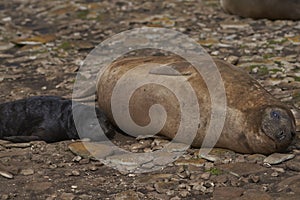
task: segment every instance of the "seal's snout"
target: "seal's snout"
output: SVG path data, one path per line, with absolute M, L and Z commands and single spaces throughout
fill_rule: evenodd
M 294 139 L 296 134 L 295 133 L 294 131 L 284 130 L 280 129 L 282 130 L 279 130 L 276 136 L 276 137 L 278 140 L 279 141 L 284 141 L 285 138 L 289 138 L 287 139 L 292 140 Z

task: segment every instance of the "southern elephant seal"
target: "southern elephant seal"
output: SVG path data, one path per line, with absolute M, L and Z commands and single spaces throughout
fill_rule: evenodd
M 285 19 L 296 20 L 300 19 L 300 0 L 220 0 L 221 6 L 226 12 L 244 17 L 248 17 L 257 19 L 259 18 L 274 19 L 272 20 L 279 19 Z
M 226 92 L 227 104 L 227 109 L 224 127 L 215 147 L 227 148 L 242 153 L 257 153 L 268 154 L 286 149 L 293 140 L 295 133 L 295 120 L 289 108 L 271 95 L 255 80 L 242 70 L 230 64 L 220 60 L 214 60 L 223 80 Z M 115 123 L 112 111 L 111 99 L 113 91 L 121 77 L 136 67 L 149 63 L 153 63 L 158 66 L 163 65 L 167 65 L 179 72 L 181 76 L 185 76 L 195 92 L 198 100 L 200 110 L 199 125 L 196 136 L 193 141 L 192 146 L 197 147 L 201 147 L 211 115 L 211 101 L 208 89 L 201 75 L 197 72 L 193 66 L 178 56 L 152 56 L 148 57 L 141 57 L 125 58 L 116 61 L 106 68 L 106 69 L 98 80 L 97 87 L 98 99 L 99 107 L 104 110 L 110 120 Z M 180 111 L 178 101 L 173 93 L 169 89 L 157 84 L 147 84 L 138 88 L 132 95 L 129 102 L 129 108 L 132 119 L 135 123 L 141 126 L 145 126 L 150 122 L 149 113 L 150 107 L 155 104 L 159 104 L 163 106 L 167 114 L 167 120 L 163 127 L 159 133 L 170 138 L 174 138 L 180 123 Z M 153 72 L 150 68 L 149 75 L 155 78 L 171 76 L 176 80 L 179 76 L 168 75 L 167 73 Z M 140 77 L 139 71 L 134 71 L 129 75 L 133 77 Z M 189 137 L 188 132 L 186 136 Z
M 112 128 L 106 117 L 102 111 L 89 106 L 58 97 L 54 96 L 37 96 L 0 104 L 0 138 L 14 142 L 27 142 L 35 140 L 42 140 L 48 142 L 54 142 L 71 139 L 80 139 L 76 128 L 82 129 L 80 131 L 84 133 L 86 137 L 95 140 L 101 140 L 104 136 L 96 133 L 99 132 L 97 127 L 98 121 L 105 135 L 106 134 L 113 135 Z M 73 105 L 73 109 L 78 115 L 74 117 L 72 110 L 72 103 Z M 91 114 L 96 112 L 97 118 L 93 118 Z M 75 122 L 79 125 L 75 128 Z

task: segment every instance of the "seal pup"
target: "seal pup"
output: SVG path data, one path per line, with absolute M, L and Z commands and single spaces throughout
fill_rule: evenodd
M 83 133 L 85 137 L 97 141 L 103 139 L 104 135 L 100 133 L 97 124 L 99 123 L 104 133 L 109 136 L 113 136 L 113 130 L 111 125 L 103 112 L 99 109 L 84 105 L 74 101 L 55 96 L 35 96 L 28 98 L 5 103 L 0 104 L 0 139 L 8 140 L 12 142 L 27 142 L 35 140 L 42 140 L 48 142 L 56 142 L 64 140 L 79 139 L 78 132 Z M 94 119 L 90 113 L 96 112 L 97 118 Z M 73 116 L 72 105 L 72 103 L 74 111 L 79 115 Z M 75 122 L 77 123 L 79 130 L 76 129 Z
M 227 104 L 226 109 L 227 109 L 224 127 L 215 147 L 227 148 L 242 153 L 256 153 L 269 154 L 274 152 L 283 151 L 289 146 L 293 139 L 295 134 L 295 120 L 289 108 L 284 104 L 275 98 L 247 73 L 228 63 L 220 60 L 214 60 L 217 67 L 223 80 L 226 93 Z M 156 64 L 157 66 L 168 65 L 179 72 L 182 76 L 186 76 L 189 83 L 195 91 L 198 100 L 200 111 L 198 131 L 193 141 L 192 146 L 197 147 L 201 147 L 203 141 L 210 121 L 211 111 L 211 102 L 208 89 L 201 75 L 197 72 L 193 66 L 179 56 L 150 56 L 148 57 L 135 57 L 125 58 L 115 61 L 107 68 L 99 79 L 97 85 L 97 91 L 99 107 L 104 110 L 110 120 L 116 124 L 112 113 L 111 102 L 112 93 L 117 83 L 127 72 L 131 71 L 130 77 L 139 77 L 140 73 L 131 69 L 149 63 Z M 132 120 L 137 124 L 141 126 L 145 126 L 149 124 L 150 120 L 149 115 L 149 110 L 152 105 L 159 104 L 163 106 L 167 114 L 167 119 L 159 134 L 163 135 L 171 139 L 175 137 L 180 123 L 181 116 L 178 100 L 174 94 L 168 88 L 155 84 L 145 84 L 137 89 L 133 92 L 129 102 L 129 110 Z M 179 76 L 169 75 L 163 72 L 161 73 L 149 70 L 149 74 L 158 78 L 162 77 L 171 76 L 176 80 Z M 186 136 L 189 137 L 188 132 Z
M 256 19 L 264 18 L 273 20 L 278 19 L 283 19 L 296 20 L 300 19 L 300 0 L 220 0 L 221 6 L 225 12 L 232 14 L 238 15 L 244 17 L 248 17 Z

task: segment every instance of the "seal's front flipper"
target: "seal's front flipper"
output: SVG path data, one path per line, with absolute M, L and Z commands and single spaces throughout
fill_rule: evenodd
M 39 136 L 11 136 L 7 137 L 3 137 L 3 140 L 6 140 L 17 143 L 27 142 L 41 140 Z

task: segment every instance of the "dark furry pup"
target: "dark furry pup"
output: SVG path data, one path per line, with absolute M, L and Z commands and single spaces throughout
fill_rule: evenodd
M 0 139 L 8 140 L 14 142 L 27 142 L 35 140 L 42 140 L 48 142 L 55 142 L 65 140 L 74 139 L 83 138 L 89 138 L 92 140 L 97 141 L 101 140 L 106 136 L 111 137 L 114 133 L 111 125 L 102 111 L 96 108 L 81 104 L 74 101 L 53 96 L 37 96 L 0 104 Z M 72 110 L 72 103 L 73 105 L 73 113 Z M 77 126 L 75 128 L 75 121 Z M 99 123 L 101 127 L 100 130 Z

